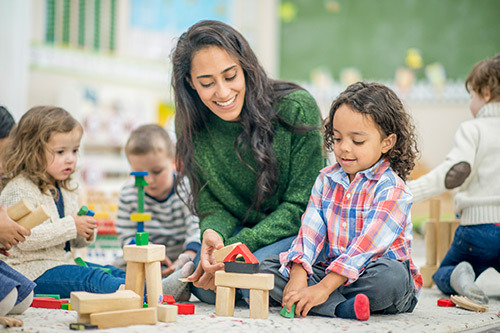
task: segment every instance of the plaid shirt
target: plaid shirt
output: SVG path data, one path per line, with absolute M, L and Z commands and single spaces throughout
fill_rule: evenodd
M 357 174 L 351 183 L 348 176 L 338 164 L 324 168 L 320 173 L 313 188 L 306 211 L 302 217 L 302 224 L 300 230 L 289 251 L 280 254 L 281 267 L 280 272 L 288 278 L 291 262 L 300 263 L 311 277 L 313 265 L 327 241 L 325 256 L 327 266 L 326 273 L 333 272 L 348 278 L 346 285 L 356 281 L 368 262 L 381 257 L 386 257 L 400 261 L 410 260 L 410 266 L 415 285 L 415 292 L 419 292 L 422 286 L 422 278 L 411 258 L 412 223 L 410 216 L 412 196 L 402 179 L 391 169 L 388 160 L 382 159 L 373 166 Z

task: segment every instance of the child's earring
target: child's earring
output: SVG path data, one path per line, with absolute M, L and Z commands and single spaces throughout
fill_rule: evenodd
M 396 143 L 397 139 L 397 135 L 393 133 L 384 138 L 383 140 L 382 149 L 382 153 L 384 154 L 388 152 L 389 150 L 393 148 Z

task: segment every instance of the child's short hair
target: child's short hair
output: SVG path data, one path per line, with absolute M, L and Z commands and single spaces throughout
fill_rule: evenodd
M 0 139 L 6 138 L 15 124 L 14 118 L 12 116 L 5 107 L 1 106 L 0 107 Z
M 131 134 L 125 146 L 125 152 L 127 156 L 132 155 L 143 155 L 152 152 L 165 152 L 168 158 L 174 159 L 175 155 L 175 147 L 168 134 L 163 127 L 155 124 L 146 124 L 148 125 L 143 125 L 135 129 Z
M 333 151 L 334 143 L 334 126 L 333 122 L 334 116 L 337 110 L 341 105 L 346 104 L 352 109 L 372 118 L 378 126 L 380 131 L 383 136 L 387 136 L 395 133 L 397 137 L 396 144 L 384 155 L 389 161 L 392 169 L 404 180 L 406 180 L 414 166 L 418 151 L 415 133 L 415 129 L 410 116 L 405 110 L 402 103 L 395 93 L 389 88 L 382 84 L 378 83 L 357 82 L 347 87 L 332 103 L 328 117 L 323 121 L 324 139 L 324 146 L 327 151 Z
M 43 194 L 55 189 L 46 171 L 48 163 L 46 156 L 47 145 L 52 134 L 57 133 L 68 133 L 77 128 L 83 133 L 83 129 L 79 122 L 68 112 L 62 108 L 53 106 L 38 106 L 30 109 L 22 116 L 18 124 L 14 126 L 10 135 L 10 139 L 6 148 L 3 162 L 4 176 L 8 176 L 3 181 L 4 184 L 21 174 L 33 181 L 38 187 Z M 70 190 L 71 176 L 65 180 L 58 181 L 58 185 L 65 189 Z
M 475 64 L 465 81 L 466 90 L 470 93 L 470 89 L 483 96 L 485 87 L 490 89 L 491 100 L 500 101 L 500 53 L 495 56 L 481 61 Z

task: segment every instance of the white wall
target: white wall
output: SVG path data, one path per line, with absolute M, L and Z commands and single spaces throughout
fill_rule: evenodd
M 0 0 L 0 104 L 6 107 L 13 115 L 17 121 L 27 108 L 28 80 L 29 70 L 30 40 L 30 24 L 31 20 L 30 15 L 30 0 Z

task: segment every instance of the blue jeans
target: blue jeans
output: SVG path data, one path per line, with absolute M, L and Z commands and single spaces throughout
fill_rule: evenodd
M 69 298 L 72 291 L 85 291 L 95 293 L 111 293 L 116 291 L 121 284 L 125 284 L 125 271 L 110 265 L 103 266 L 96 264 L 87 262 L 88 267 L 73 265 L 63 265 L 57 266 L 48 270 L 34 281 L 37 285 L 34 290 L 35 294 L 59 294 L 61 298 Z M 107 273 L 98 267 L 104 267 L 110 269 L 112 273 Z
M 282 252 L 289 250 L 292 242 L 296 236 L 285 238 L 274 243 L 261 248 L 253 252 L 254 256 L 261 262 L 268 257 L 272 255 L 278 255 Z M 204 290 L 206 289 L 195 287 L 193 284 L 191 287 L 191 292 L 201 301 L 210 304 L 215 304 L 215 292 L 212 290 Z M 248 289 L 237 289 L 236 292 L 235 298 L 237 302 L 243 298 L 243 297 L 248 299 L 249 293 Z M 199 263 L 200 257 L 200 253 L 199 251 L 194 260 L 193 259 L 196 268 Z
M 446 294 L 457 294 L 450 284 L 450 277 L 453 270 L 460 262 L 465 261 L 470 263 L 474 270 L 476 278 L 485 270 L 492 267 L 500 272 L 500 226 L 492 224 L 481 224 L 479 225 L 459 226 L 456 231 L 451 246 L 435 274 L 433 275 L 433 279 L 439 289 Z

